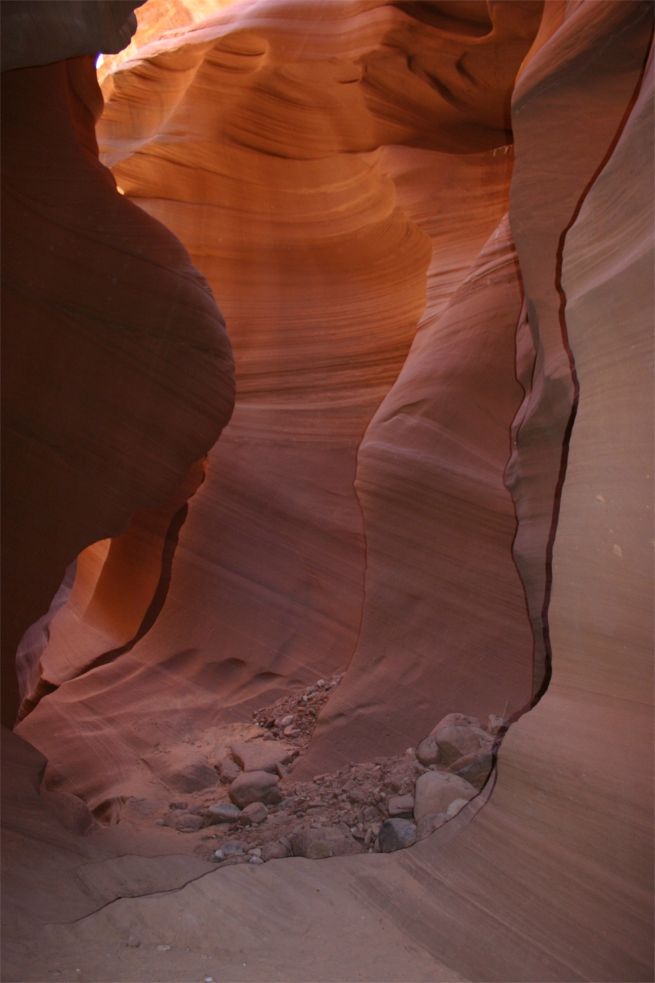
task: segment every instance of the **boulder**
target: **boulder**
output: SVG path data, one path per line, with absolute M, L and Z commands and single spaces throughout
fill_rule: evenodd
M 311 859 L 324 859 L 332 857 L 351 855 L 363 852 L 363 846 L 357 842 L 346 827 L 335 826 L 329 827 L 305 828 L 291 835 L 290 842 L 293 856 Z
M 424 765 L 438 764 L 446 767 L 464 755 L 478 752 L 491 744 L 491 737 L 482 727 L 478 719 L 453 712 L 442 719 L 417 749 L 417 757 Z
M 382 822 L 378 835 L 378 846 L 381 852 L 386 853 L 394 852 L 408 847 L 415 843 L 417 838 L 417 829 L 415 824 L 407 819 L 397 818 L 392 818 Z
M 242 809 L 254 802 L 262 802 L 266 804 L 277 804 L 281 799 L 279 788 L 279 778 L 275 775 L 265 771 L 242 772 L 230 785 L 229 794 L 233 803 Z
M 426 816 L 447 811 L 450 804 L 457 799 L 469 800 L 478 794 L 476 788 L 459 776 L 447 772 L 429 771 L 418 778 L 415 790 L 415 799 L 414 816 L 417 822 Z
M 268 811 L 265 805 L 261 802 L 254 802 L 244 808 L 239 818 L 239 822 L 245 825 L 256 824 L 260 824 L 265 821 L 268 815 Z

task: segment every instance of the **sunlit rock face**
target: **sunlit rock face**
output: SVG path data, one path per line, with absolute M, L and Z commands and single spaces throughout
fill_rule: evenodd
M 304 770 L 396 752 L 418 741 L 448 711 L 512 715 L 531 701 L 532 644 L 522 587 L 510 554 L 515 528 L 513 503 L 503 483 L 511 421 L 522 399 L 514 368 L 514 333 L 522 301 L 516 263 L 505 215 L 511 166 L 509 111 L 513 81 L 540 23 L 541 4 L 396 5 L 331 3 L 327 18 L 312 4 L 238 4 L 146 47 L 147 61 L 125 62 L 103 83 L 107 101 L 99 130 L 101 153 L 125 194 L 179 236 L 218 297 L 229 328 L 237 369 L 237 406 L 232 422 L 209 457 L 205 480 L 181 529 L 170 576 L 145 633 L 124 611 L 134 605 L 138 528 L 104 555 L 87 552 L 70 603 L 55 617 L 43 663 L 44 690 L 65 683 L 22 725 L 34 740 L 57 721 L 60 751 L 48 750 L 53 768 L 65 774 L 69 754 L 83 755 L 74 782 L 95 805 L 129 791 L 140 766 L 130 721 L 139 717 L 139 743 L 158 743 L 165 708 L 171 741 L 200 731 L 220 715 L 241 718 L 284 687 L 348 669 L 348 675 L 327 708 Z M 95 754 L 105 755 L 108 741 L 125 777 L 121 789 L 100 787 Z M 101 724 L 102 741 L 77 742 L 89 714 Z

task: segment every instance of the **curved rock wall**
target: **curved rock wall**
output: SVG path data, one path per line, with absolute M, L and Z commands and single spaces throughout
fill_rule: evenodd
M 114 92 L 161 91 L 140 145 L 138 119 L 124 110 L 125 142 L 120 146 L 120 113 L 111 121 L 113 149 L 125 162 L 119 176 L 133 194 L 167 171 L 166 195 L 141 202 L 184 230 L 203 229 L 193 253 L 212 277 L 222 270 L 244 393 L 243 406 L 209 459 L 206 480 L 190 504 L 157 618 L 147 634 L 118 654 L 136 620 L 116 622 L 122 581 L 147 524 L 137 515 L 133 537 L 85 552 L 71 601 L 56 617 L 43 669 L 62 685 L 21 724 L 22 732 L 48 752 L 52 765 L 97 808 L 160 781 L 177 743 L 210 735 L 217 719 L 243 716 L 255 701 L 356 657 L 319 726 L 307 768 L 411 738 L 415 722 L 393 714 L 415 681 L 411 711 L 442 698 L 443 672 L 428 657 L 431 633 L 472 638 L 448 673 L 459 701 L 474 691 L 520 703 L 550 682 L 538 705 L 514 724 L 502 745 L 494 796 L 469 826 L 464 815 L 406 853 L 340 858 L 316 865 L 303 860 L 214 872 L 174 891 L 189 872 L 162 856 L 135 865 L 136 874 L 88 848 L 97 880 L 89 891 L 71 839 L 54 838 L 40 813 L 35 834 L 19 811 L 11 843 L 23 846 L 50 836 L 38 869 L 53 872 L 28 904 L 24 862 L 12 881 L 22 935 L 11 955 L 14 978 L 41 980 L 55 965 L 126 980 L 167 973 L 203 978 L 208 953 L 230 978 L 316 979 L 316 950 L 330 977 L 448 980 L 652 980 L 652 582 L 647 557 L 652 531 L 652 305 L 653 301 L 652 122 L 651 4 L 549 3 L 515 93 L 513 119 L 516 154 L 507 226 L 508 153 L 445 156 L 439 149 L 394 146 L 324 163 L 362 189 L 367 166 L 373 188 L 361 230 L 343 190 L 338 207 L 314 212 L 320 231 L 303 252 L 294 236 L 301 208 L 281 235 L 282 207 L 266 240 L 263 192 L 254 177 L 277 176 L 277 194 L 320 196 L 319 165 L 221 147 L 242 169 L 219 182 L 211 169 L 196 167 L 201 206 L 182 198 L 184 166 L 161 163 L 185 143 L 175 101 L 200 62 L 193 46 L 129 67 L 113 79 Z M 307 22 L 325 7 L 286 4 L 268 25 L 278 41 L 293 24 L 322 56 L 337 37 L 368 39 L 402 8 L 357 4 L 359 36 L 337 4 L 334 28 L 309 31 Z M 390 283 L 379 330 L 389 358 L 379 360 L 373 303 L 395 270 L 383 236 L 393 229 L 421 270 L 412 277 L 407 259 L 399 301 Z M 236 6 L 192 33 L 202 39 L 200 78 L 216 55 L 211 32 L 220 32 L 220 65 L 224 65 L 230 16 L 259 17 L 263 5 Z M 502 490 L 504 473 L 521 519 L 514 551 L 524 580 L 537 649 L 533 679 L 528 612 L 518 619 L 520 584 L 510 564 L 511 507 Z M 325 349 L 333 345 L 332 387 L 352 361 L 344 352 L 354 322 L 370 332 L 354 335 L 357 385 L 317 392 L 331 365 Z M 312 341 L 303 351 L 300 312 L 313 295 L 294 279 L 290 256 L 331 315 L 325 322 L 309 307 Z M 220 234 L 207 245 L 219 185 L 230 204 Z M 281 582 L 304 606 L 296 615 L 270 585 L 269 555 Z M 468 41 L 488 15 L 487 6 L 455 4 L 447 9 L 469 12 Z M 440 4 L 402 4 L 417 25 L 445 10 Z M 311 594 L 290 544 L 323 576 Z M 445 613 L 429 603 L 432 579 L 456 603 Z M 279 649 L 283 625 L 308 626 L 306 638 Z M 511 325 L 517 325 L 517 381 L 510 372 Z M 480 623 L 468 624 L 461 592 L 471 594 Z M 109 652 L 108 663 L 69 681 L 88 661 Z M 286 351 L 300 392 L 283 387 Z M 369 273 L 362 248 L 376 242 L 378 263 Z M 216 909 L 228 913 L 229 933 L 214 933 Z M 241 226 L 233 213 L 250 208 L 259 221 Z M 402 632 L 399 590 L 413 613 Z M 409 671 L 403 680 L 391 656 L 395 645 Z M 392 347 L 394 323 L 402 324 L 402 344 Z M 468 661 L 488 642 L 487 660 Z M 229 662 L 226 638 L 242 656 Z M 344 476 L 357 477 L 357 499 Z M 522 309 L 516 256 L 525 288 Z M 239 40 L 237 63 L 251 39 Z
M 221 317 L 207 286 L 176 237 L 117 191 L 112 174 L 99 163 L 93 125 L 103 106 L 90 55 L 35 68 L 19 68 L 3 75 L 3 310 L 5 324 L 3 370 L 3 555 L 5 696 L 8 718 L 13 722 L 16 709 L 14 659 L 22 633 L 46 611 L 70 563 L 89 543 L 121 532 L 135 510 L 154 507 L 171 498 L 189 469 L 215 441 L 231 412 L 233 389 L 231 356 Z
M 521 395 L 514 377 L 513 340 L 521 293 L 506 223 L 479 255 L 505 212 L 511 160 L 507 128 L 512 81 L 538 27 L 541 4 L 504 5 L 331 4 L 328 20 L 311 4 L 240 4 L 170 36 L 106 79 L 107 103 L 100 128 L 102 151 L 125 194 L 178 234 L 220 298 L 235 353 L 238 393 L 236 415 L 208 461 L 207 476 L 182 528 L 164 604 L 145 635 L 119 631 L 98 598 L 79 592 L 56 619 L 43 665 L 43 691 L 70 680 L 23 725 L 34 741 L 41 730 L 57 730 L 63 751 L 48 750 L 53 767 L 63 772 L 79 734 L 102 721 L 98 754 L 118 735 L 127 745 L 112 749 L 126 774 L 138 770 L 144 742 L 160 743 L 161 713 L 168 709 L 170 740 L 189 739 L 223 714 L 241 716 L 285 687 L 353 666 L 329 708 L 305 767 L 309 770 L 396 751 L 418 740 L 450 709 L 510 714 L 530 702 L 531 644 L 521 585 L 512 564 L 513 506 L 503 484 L 508 429 Z M 76 789 L 89 795 L 82 770 L 98 775 L 92 741 L 85 742 L 86 767 L 76 766 Z M 133 595 L 132 579 L 118 576 L 112 603 L 118 613 Z M 483 380 L 489 388 L 473 406 L 467 389 Z M 134 746 L 128 704 L 141 724 Z

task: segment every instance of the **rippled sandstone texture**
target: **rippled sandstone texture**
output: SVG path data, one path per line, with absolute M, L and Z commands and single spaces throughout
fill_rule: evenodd
M 513 80 L 539 24 L 540 4 L 456 7 L 470 19 L 445 18 L 438 9 L 349 3 L 330 5 L 330 18 L 317 20 L 313 5 L 236 7 L 171 40 L 149 61 L 107 77 L 100 143 L 123 191 L 180 236 L 219 297 L 236 354 L 238 400 L 232 423 L 210 456 L 206 479 L 182 528 L 167 596 L 150 631 L 133 645 L 120 623 L 133 588 L 120 569 L 100 604 L 106 567 L 89 602 L 98 561 L 87 555 L 71 601 L 52 624 L 52 641 L 43 659 L 45 679 L 56 686 L 116 649 L 129 648 L 108 665 L 66 683 L 24 724 L 25 732 L 57 729 L 59 749 L 47 751 L 53 768 L 67 775 L 66 757 L 77 755 L 75 786 L 95 807 L 114 808 L 142 770 L 142 743 L 161 746 L 162 714 L 167 719 L 165 741 L 191 740 L 222 717 L 241 719 L 282 690 L 350 667 L 301 768 L 307 773 L 398 751 L 419 741 L 447 711 L 510 714 L 528 704 L 531 694 L 531 639 L 521 585 L 510 555 L 515 526 L 512 502 L 503 485 L 510 424 L 522 397 L 514 372 L 514 334 L 521 301 L 514 253 L 504 217 L 509 177 L 509 101 Z M 109 745 L 121 764 L 122 783 L 97 782 Z M 136 747 L 131 713 L 140 720 Z M 78 743 L 91 727 L 97 738 Z
M 438 834 L 405 856 L 349 858 L 320 865 L 322 899 L 315 898 L 315 869 L 301 860 L 210 876 L 170 896 L 117 904 L 84 922 L 44 933 L 50 959 L 86 959 L 87 972 L 99 974 L 98 934 L 122 941 L 137 923 L 145 951 L 120 948 L 121 978 L 163 971 L 194 979 L 205 967 L 191 949 L 208 946 L 208 910 L 230 911 L 230 945 L 213 955 L 229 978 L 307 978 L 318 946 L 326 978 L 412 979 L 650 979 L 651 799 L 648 687 L 652 631 L 648 563 L 650 450 L 648 387 L 652 293 L 651 74 L 642 79 L 652 14 L 647 4 L 559 4 L 533 5 L 337 4 L 322 6 L 240 4 L 163 44 L 166 51 L 109 79 L 101 144 L 122 188 L 179 235 L 220 298 L 235 348 L 239 392 L 234 420 L 215 449 L 181 532 L 166 597 L 148 634 L 108 664 L 73 680 L 80 667 L 131 641 L 120 547 L 112 578 L 97 547 L 83 557 L 71 601 L 57 616 L 43 664 L 45 677 L 62 686 L 26 719 L 20 730 L 91 804 L 117 814 L 120 797 L 146 781 L 140 757 L 162 746 L 159 780 L 169 749 L 214 724 L 219 713 L 237 719 L 287 686 L 350 667 L 323 716 L 303 767 L 310 771 L 414 743 L 445 712 L 519 711 L 544 684 L 552 651 L 552 681 L 539 706 L 513 727 L 503 746 L 495 796 L 471 826 Z M 515 155 L 508 220 L 507 102 L 517 68 L 540 29 L 512 100 Z M 247 923 L 250 910 L 273 933 L 279 913 L 288 929 L 271 952 Z M 104 856 L 105 896 L 148 892 L 130 885 L 115 890 L 116 863 Z M 507 479 L 520 518 L 514 552 L 527 596 L 511 561 L 515 519 Z M 18 952 L 25 979 L 38 978 L 38 965 Z M 175 967 L 155 946 L 176 939 Z M 468 16 L 468 24 L 443 23 L 445 10 Z M 128 534 L 121 548 L 130 555 L 142 537 Z M 41 920 L 57 920 L 45 896 Z M 197 923 L 178 926 L 190 908 Z M 247 939 L 249 968 L 238 952 Z M 301 942 L 311 925 L 311 952 Z

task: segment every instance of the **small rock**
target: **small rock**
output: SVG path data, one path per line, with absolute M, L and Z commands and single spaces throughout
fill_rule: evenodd
M 347 829 L 342 827 L 324 827 L 303 829 L 293 834 L 290 839 L 293 856 L 314 859 L 325 859 L 331 857 L 351 855 L 363 852 L 362 846 L 355 840 Z
M 469 800 L 477 794 L 477 790 L 465 780 L 447 772 L 429 771 L 418 778 L 415 788 L 415 797 L 414 816 L 417 822 L 428 815 L 446 812 L 450 803 L 459 798 Z
M 229 794 L 232 801 L 238 806 L 242 808 L 254 802 L 262 802 L 266 804 L 274 804 L 282 800 L 278 785 L 279 781 L 278 776 L 265 771 L 242 772 L 230 785 Z
M 249 858 L 249 864 L 254 865 L 260 865 L 264 863 L 264 860 L 259 856 L 254 855 Z
M 262 853 L 262 849 L 259 847 L 255 847 L 253 848 L 252 848 L 247 851 L 250 856 L 256 856 L 261 857 Z
M 219 849 L 214 852 L 214 858 L 218 860 L 228 859 L 236 856 L 240 856 L 244 854 L 244 845 L 239 841 L 226 841 Z
M 301 735 L 301 731 L 296 727 L 291 725 L 284 728 L 283 732 L 283 736 L 290 738 L 295 738 Z
M 387 809 L 388 813 L 391 818 L 397 817 L 410 816 L 413 814 L 414 804 L 414 796 L 409 793 L 404 795 L 398 795 L 390 797 L 387 802 Z
M 264 844 L 261 849 L 261 858 L 266 861 L 274 859 L 281 859 L 290 856 L 291 852 L 288 844 L 281 840 Z
M 320 679 L 316 682 L 316 686 L 322 688 L 326 686 L 327 685 L 326 680 L 322 679 Z
M 127 940 L 127 946 L 132 948 L 141 947 L 141 940 L 137 937 L 133 935 L 130 935 Z
M 264 822 L 268 815 L 268 810 L 262 802 L 253 802 L 245 807 L 239 819 L 240 823 L 246 816 L 249 822 L 253 824 L 260 824 Z
M 238 821 L 241 814 L 240 808 L 232 803 L 217 803 L 208 807 L 204 811 L 205 816 L 210 820 L 211 824 L 230 823 Z
M 169 803 L 169 810 L 188 810 L 188 802 L 184 801 L 178 801 Z
M 180 815 L 174 825 L 177 830 L 181 832 L 195 832 L 205 827 L 205 820 L 200 816 L 188 813 Z
M 262 771 L 274 773 L 278 764 L 289 764 L 298 754 L 297 749 L 279 742 L 271 745 L 265 745 L 260 741 L 255 740 L 248 742 L 239 742 L 232 745 L 232 754 L 237 763 L 242 767 L 244 772 L 258 772 Z
M 439 745 L 435 736 L 429 736 L 419 743 L 416 750 L 416 757 L 421 763 L 427 767 L 437 763 L 439 759 Z
M 398 818 L 392 818 L 384 821 L 381 826 L 378 836 L 378 845 L 381 852 L 388 853 L 409 847 L 416 842 L 416 827 L 414 823 L 406 819 Z
M 277 726 L 283 729 L 290 726 L 294 723 L 295 719 L 294 715 L 290 714 L 283 717 L 276 721 Z
M 218 764 L 218 769 L 221 781 L 228 784 L 235 780 L 241 772 L 240 768 L 232 758 L 226 757 Z

